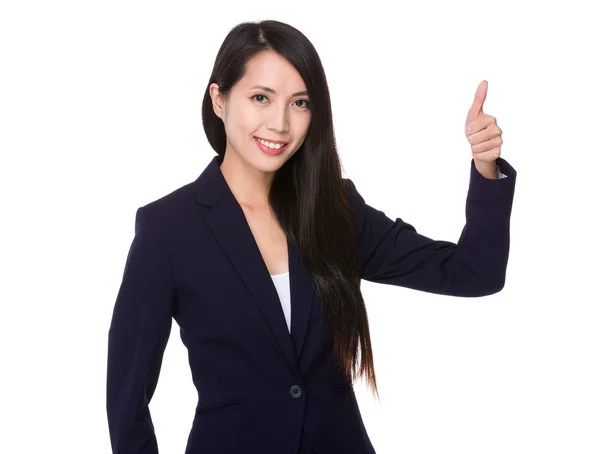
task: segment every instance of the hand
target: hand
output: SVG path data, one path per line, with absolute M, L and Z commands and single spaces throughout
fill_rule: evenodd
M 470 144 L 475 165 L 478 171 L 487 178 L 496 178 L 496 159 L 501 155 L 502 136 L 502 131 L 496 123 L 496 118 L 483 113 L 482 109 L 487 93 L 488 82 L 484 80 L 480 84 L 477 89 L 474 101 L 468 113 L 465 126 L 465 133 Z

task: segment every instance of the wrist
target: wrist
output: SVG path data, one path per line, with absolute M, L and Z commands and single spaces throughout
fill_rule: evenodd
M 474 159 L 474 163 L 477 170 L 480 174 L 486 178 L 491 179 L 498 179 L 498 174 L 496 160 L 490 162 L 488 161 L 481 161 Z

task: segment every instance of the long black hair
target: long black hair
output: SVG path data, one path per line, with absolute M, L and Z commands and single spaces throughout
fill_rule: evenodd
M 311 103 L 311 122 L 303 144 L 274 175 L 269 194 L 269 202 L 273 211 L 286 235 L 298 249 L 304 266 L 310 274 L 321 299 L 333 338 L 334 357 L 339 371 L 351 382 L 359 375 L 364 374 L 372 390 L 378 395 L 366 307 L 361 293 L 355 235 L 349 201 L 349 189 L 344 179 L 335 140 L 329 89 L 319 56 L 308 38 L 293 26 L 274 20 L 256 22 L 244 22 L 231 29 L 219 49 L 203 100 L 202 113 L 203 126 L 210 145 L 223 159 L 226 148 L 226 136 L 223 122 L 214 112 L 209 90 L 211 83 L 217 83 L 220 92 L 226 100 L 234 84 L 245 75 L 247 61 L 261 51 L 269 50 L 277 52 L 293 65 L 305 83 Z M 357 360 L 360 351 L 360 368 Z

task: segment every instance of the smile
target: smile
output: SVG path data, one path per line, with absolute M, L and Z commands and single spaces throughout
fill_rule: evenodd
M 267 141 L 254 137 L 255 142 L 260 150 L 270 155 L 278 155 L 286 149 L 288 144 L 284 142 L 275 143 Z
M 256 139 L 260 142 L 272 148 L 277 148 L 278 145 L 281 146 L 287 145 L 287 142 L 277 141 L 272 141 L 268 140 L 258 137 L 255 136 Z

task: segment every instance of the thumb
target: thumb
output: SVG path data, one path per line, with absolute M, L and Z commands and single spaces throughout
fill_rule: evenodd
M 466 122 L 468 123 L 476 119 L 478 115 L 482 113 L 483 104 L 486 98 L 487 94 L 488 83 L 485 79 L 479 85 L 476 91 L 475 97 L 472 105 L 469 110 Z

